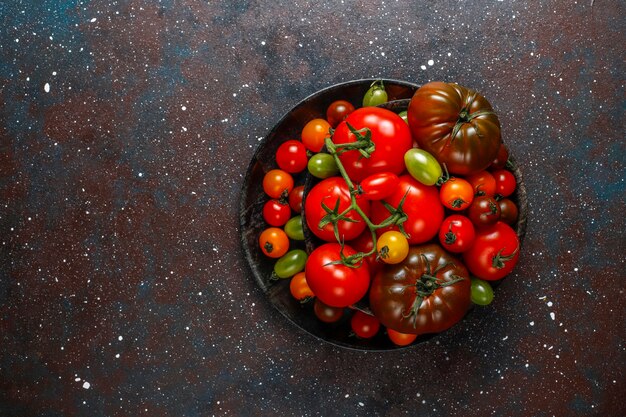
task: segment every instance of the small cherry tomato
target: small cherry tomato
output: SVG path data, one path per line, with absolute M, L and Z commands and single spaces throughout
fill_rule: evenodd
M 308 122 L 303 129 L 301 136 L 302 142 L 307 149 L 313 152 L 320 152 L 324 144 L 325 138 L 329 137 L 330 133 L 329 131 L 331 127 L 327 121 L 323 119 L 317 118 Z
M 418 335 L 414 334 L 401 333 L 391 329 L 387 327 L 387 333 L 389 338 L 395 345 L 400 346 L 406 346 L 414 342 Z
M 304 270 L 307 259 L 307 255 L 305 251 L 300 249 L 295 249 L 288 252 L 277 260 L 274 266 L 274 274 L 279 278 L 285 279 L 294 276 L 295 274 Z
M 304 186 L 300 185 L 293 188 L 288 197 L 289 205 L 295 213 L 300 213 L 302 210 L 302 202 L 303 198 Z
M 305 301 L 309 299 L 314 297 L 314 294 L 308 285 L 306 281 L 305 272 L 299 272 L 291 278 L 290 285 L 290 292 L 292 296 L 296 299 L 300 301 Z
M 388 96 L 382 81 L 376 81 L 371 84 L 371 86 L 365 94 L 362 103 L 363 107 L 373 106 L 377 106 L 387 102 Z
M 509 225 L 513 226 L 517 222 L 518 214 L 518 209 L 515 203 L 511 200 L 507 198 L 501 198 L 498 202 L 501 212 L 501 221 L 503 221 Z
M 482 280 L 478 278 L 472 277 L 471 280 L 471 301 L 475 304 L 484 306 L 488 305 L 492 302 L 494 297 L 494 293 L 490 283 L 488 281 Z
M 288 173 L 279 169 L 275 169 L 267 172 L 264 177 L 263 182 L 263 188 L 266 194 L 270 197 L 276 199 L 283 197 L 287 197 L 295 185 L 292 176 Z
M 266 202 L 263 208 L 263 217 L 266 222 L 272 226 L 283 226 L 290 218 L 291 214 L 291 210 L 288 204 L 283 203 L 279 200 L 273 199 Z
M 408 254 L 409 250 L 409 244 L 407 239 L 401 232 L 395 231 L 387 231 L 380 236 L 377 241 L 377 247 L 378 257 L 384 262 L 388 264 L 396 264 L 402 262 Z
M 393 194 L 399 182 L 399 177 L 395 174 L 388 172 L 379 173 L 371 175 L 364 179 L 359 185 L 363 197 L 368 200 L 381 200 Z
M 490 168 L 495 170 L 496 169 L 501 169 L 505 167 L 508 160 L 509 156 L 508 148 L 503 144 L 501 144 L 497 155 L 493 162 L 491 163 Z
M 302 142 L 295 140 L 288 140 L 280 145 L 276 153 L 276 161 L 280 169 L 281 169 L 289 173 L 298 173 L 304 170 L 307 166 L 308 160 L 305 147 Z
M 440 198 L 443 205 L 450 209 L 457 211 L 463 210 L 470 205 L 474 197 L 474 191 L 471 184 L 462 178 L 451 177 L 440 187 Z
M 337 307 L 332 307 L 325 304 L 316 298 L 314 305 L 314 312 L 317 318 L 322 321 L 327 323 L 331 323 L 340 320 L 343 315 L 344 309 Z
M 352 330 L 357 337 L 366 339 L 375 336 L 378 332 L 380 328 L 380 323 L 378 319 L 372 315 L 366 314 L 361 311 L 356 311 L 351 319 L 351 326 Z
M 485 196 L 479 196 L 474 198 L 474 200 L 468 210 L 468 217 L 477 228 L 493 225 L 500 219 L 501 212 L 499 204 L 493 197 Z
M 464 262 L 469 271 L 478 278 L 491 281 L 500 279 L 506 276 L 513 270 L 519 259 L 520 242 L 516 232 L 509 226 L 503 222 L 497 222 L 496 224 L 477 231 L 474 245 L 467 251 L 463 255 Z
M 444 219 L 439 231 L 439 240 L 444 249 L 454 253 L 460 253 L 466 251 L 473 245 L 475 237 L 475 228 L 469 218 L 461 215 L 452 215 Z
M 413 148 L 407 151 L 404 156 L 404 160 L 406 168 L 410 175 L 415 179 L 425 185 L 431 186 L 436 184 L 443 173 L 441 166 L 433 155 L 421 149 Z
M 285 225 L 284 229 L 289 238 L 298 241 L 304 241 L 304 235 L 302 221 L 302 215 L 297 215 L 287 221 Z
M 286 254 L 289 248 L 289 240 L 287 234 L 281 229 L 275 227 L 266 228 L 260 235 L 259 240 L 259 245 L 263 253 L 267 256 L 273 258 L 279 258 Z
M 310 174 L 317 178 L 323 179 L 331 177 L 337 174 L 339 171 L 338 167 L 332 155 L 325 153 L 319 153 L 312 156 L 308 162 L 308 166 L 307 167 Z
M 473 186 L 475 196 L 488 196 L 493 197 L 496 192 L 496 183 L 495 179 L 492 174 L 487 171 L 481 171 L 477 173 L 464 178 Z
M 337 100 L 330 104 L 327 109 L 326 116 L 328 123 L 334 128 L 342 121 L 351 113 L 355 110 L 355 107 L 349 102 L 345 100 Z
M 503 197 L 507 197 L 511 195 L 515 191 L 516 185 L 516 180 L 514 175 L 510 171 L 503 169 L 492 172 L 496 182 L 496 193 Z

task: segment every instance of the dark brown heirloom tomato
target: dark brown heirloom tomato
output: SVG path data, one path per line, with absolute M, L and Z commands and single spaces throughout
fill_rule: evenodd
M 435 156 L 440 163 L 445 163 L 450 173 L 464 175 L 468 175 L 487 168 L 497 156 L 501 143 L 501 137 L 499 121 L 490 104 L 483 96 L 474 91 L 455 84 L 440 82 L 430 82 L 419 88 L 411 100 L 408 110 L 408 120 L 412 135 L 421 148 Z
M 460 320 L 466 313 L 470 305 L 470 288 L 471 284 L 468 271 L 461 261 L 451 255 L 436 243 L 410 247 L 408 257 L 399 264 L 387 265 L 375 276 L 370 289 L 370 307 L 377 318 L 387 327 L 402 333 L 420 334 L 440 332 L 449 328 Z

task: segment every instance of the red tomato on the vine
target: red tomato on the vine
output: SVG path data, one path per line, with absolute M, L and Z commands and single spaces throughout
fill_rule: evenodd
M 308 257 L 305 268 L 305 274 L 308 285 L 319 300 L 332 307 L 346 307 L 359 301 L 367 292 L 370 281 L 369 268 L 366 262 L 361 263 L 359 267 L 351 267 L 335 262 L 341 260 L 341 245 L 337 243 L 326 243 L 316 248 Z M 343 255 L 347 257 L 357 253 L 354 249 L 346 245 L 343 249 Z
M 439 239 L 442 247 L 450 252 L 459 253 L 466 251 L 473 245 L 475 237 L 475 229 L 471 221 L 467 217 L 460 215 L 452 215 L 444 219 L 439 231 Z
M 280 169 L 290 173 L 298 173 L 302 171 L 307 167 L 308 159 L 305 146 L 302 142 L 295 140 L 288 140 L 280 145 L 276 153 L 276 161 Z
M 477 231 L 474 246 L 464 253 L 463 257 L 465 264 L 472 274 L 479 278 L 486 280 L 498 280 L 510 273 L 518 262 L 520 245 L 519 239 L 516 233 L 510 226 L 503 222 L 499 222 L 488 228 Z
M 340 177 L 332 177 L 323 180 L 314 186 L 305 198 L 305 216 L 307 225 L 310 231 L 321 239 L 330 242 L 335 242 L 336 240 L 332 223 L 326 223 L 321 229 L 319 226 L 321 221 L 329 215 L 329 210 L 336 210 L 338 215 L 351 206 L 351 196 L 350 191 L 344 179 Z M 354 221 L 338 220 L 337 225 L 340 239 L 351 240 L 359 236 L 365 229 L 367 225 L 361 216 L 356 210 L 352 209 L 346 215 L 347 218 Z M 357 204 L 367 217 L 370 211 L 370 203 L 364 199 L 358 199 Z
M 439 198 L 439 193 L 436 186 L 427 186 L 417 181 L 409 175 L 402 175 L 393 194 L 383 200 L 396 209 L 401 201 L 405 197 L 402 209 L 408 218 L 402 225 L 409 236 L 408 240 L 411 245 L 425 242 L 433 238 L 437 233 L 444 217 L 444 210 Z M 372 201 L 372 223 L 379 224 L 392 215 L 380 201 Z M 379 235 L 388 230 L 399 230 L 397 226 L 377 229 Z
M 350 131 L 348 124 L 357 130 L 368 128 L 371 132 L 371 139 L 375 146 L 375 150 L 371 154 L 369 158 L 365 158 L 356 150 L 351 150 L 341 154 L 340 159 L 349 177 L 358 182 L 370 175 L 382 172 L 389 172 L 399 175 L 404 171 L 404 153 L 412 147 L 412 140 L 410 131 L 407 125 L 400 116 L 389 110 L 376 107 L 368 107 L 355 110 L 341 123 L 337 127 L 332 138 L 333 142 L 337 144 L 357 142 L 357 137 Z
M 398 175 L 388 172 L 379 173 L 371 175 L 364 179 L 359 185 L 360 189 L 362 192 L 362 198 L 369 200 L 379 200 L 384 199 L 393 193 L 398 184 L 399 180 Z

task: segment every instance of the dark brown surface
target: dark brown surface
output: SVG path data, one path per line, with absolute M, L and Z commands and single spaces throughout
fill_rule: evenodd
M 626 414 L 625 389 L 624 200 L 624 4 L 618 1 L 498 2 L 275 2 L 97 1 L 0 4 L 0 358 L 0 416 L 141 415 L 394 415 L 618 416 Z M 475 313 L 465 324 L 411 350 L 383 353 L 350 352 L 321 342 L 294 327 L 268 304 L 244 260 L 238 237 L 238 205 L 244 172 L 258 142 L 290 107 L 311 93 L 341 81 L 370 77 L 395 78 L 422 84 L 431 80 L 455 81 L 481 92 L 498 112 L 505 140 L 523 170 L 529 205 L 527 232 L 518 268 L 499 289 L 494 304 Z

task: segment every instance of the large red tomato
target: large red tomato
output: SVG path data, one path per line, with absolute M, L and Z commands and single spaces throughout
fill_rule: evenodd
M 412 147 L 412 140 L 410 131 L 407 125 L 400 116 L 389 110 L 376 107 L 366 107 L 355 110 L 342 122 L 337 127 L 332 138 L 333 142 L 337 144 L 354 142 L 358 139 L 349 129 L 348 124 L 357 130 L 368 128 L 371 132 L 371 137 L 376 149 L 371 153 L 370 158 L 366 158 L 357 150 L 348 151 L 340 155 L 340 159 L 350 179 L 358 182 L 372 174 L 384 172 L 389 172 L 399 175 L 404 169 L 404 153 Z
M 462 263 L 435 243 L 411 247 L 407 258 L 399 264 L 387 265 L 375 276 L 370 289 L 369 299 L 372 312 L 386 327 L 402 333 L 419 334 L 440 332 L 447 329 L 459 321 L 466 313 L 470 305 L 470 288 L 471 284 L 468 271 Z
M 350 191 L 344 179 L 340 177 L 330 177 L 316 184 L 305 197 L 304 215 L 306 220 L 307 225 L 311 232 L 321 239 L 330 242 L 335 242 L 336 240 L 332 223 L 327 223 L 321 229 L 319 226 L 320 222 L 328 215 L 328 211 L 323 206 L 332 211 L 337 207 L 337 211 L 339 214 L 350 207 L 351 203 Z M 367 225 L 358 212 L 353 209 L 346 214 L 346 217 L 356 222 L 341 220 L 337 222 L 339 237 L 345 241 L 352 240 L 361 234 L 367 226 Z M 364 199 L 358 199 L 357 204 L 367 217 L 370 211 L 370 202 Z
M 366 261 L 355 268 L 333 262 L 341 260 L 341 245 L 337 243 L 326 243 L 315 249 L 308 257 L 305 268 L 305 275 L 307 283 L 317 298 L 325 304 L 332 307 L 346 307 L 359 301 L 367 292 L 370 281 L 369 267 Z M 343 249 L 343 254 L 347 257 L 358 253 L 354 249 L 346 245 Z
M 473 275 L 485 280 L 497 280 L 502 278 L 511 272 L 518 261 L 519 257 L 520 242 L 516 233 L 510 226 L 503 222 L 499 221 L 494 225 L 484 229 L 477 231 L 474 244 L 470 249 L 463 254 L 464 261 Z
M 440 163 L 445 163 L 450 173 L 464 175 L 468 175 L 487 168 L 497 156 L 501 143 L 501 136 L 499 120 L 489 102 L 477 92 L 455 84 L 440 82 L 430 82 L 419 88 L 411 100 L 408 110 L 408 121 L 413 136 L 421 148 L 434 155 Z
M 399 178 L 398 185 L 392 195 L 383 200 L 395 208 L 397 208 L 406 193 L 406 196 L 402 209 L 409 217 L 403 224 L 405 230 L 409 235 L 408 240 L 410 244 L 423 243 L 431 239 L 437 234 L 444 217 L 444 210 L 440 200 L 437 186 L 426 186 L 408 175 L 404 175 Z M 372 201 L 372 223 L 379 224 L 391 215 L 387 208 L 379 201 Z M 379 229 L 377 233 L 381 234 L 388 230 L 398 230 L 397 226 Z

